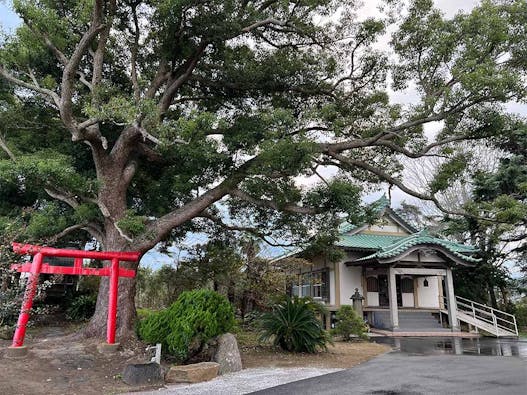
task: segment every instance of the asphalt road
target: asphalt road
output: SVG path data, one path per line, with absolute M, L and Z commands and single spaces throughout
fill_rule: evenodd
M 351 369 L 286 384 L 256 392 L 254 394 L 270 395 L 293 394 L 307 395 L 312 394 L 380 394 L 385 395 L 408 394 L 466 394 L 527 395 L 527 364 L 519 358 L 513 357 L 458 355 L 414 355 L 398 352 L 392 352 L 376 358 Z

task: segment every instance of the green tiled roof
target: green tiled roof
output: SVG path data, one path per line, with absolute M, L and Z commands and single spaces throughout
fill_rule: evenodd
M 356 228 L 357 226 L 346 221 L 343 221 L 339 226 L 338 231 L 340 234 L 349 232 L 350 231 Z
M 482 260 L 464 254 L 473 253 L 477 251 L 474 247 L 464 245 L 431 236 L 426 230 L 421 231 L 405 237 L 401 237 L 391 243 L 381 247 L 375 253 L 356 260 L 359 261 L 363 261 L 373 259 L 391 258 L 401 254 L 413 246 L 423 244 L 440 246 L 446 249 L 459 258 L 469 262 L 476 263 Z
M 380 216 L 388 210 L 389 215 L 398 219 L 404 224 L 403 228 L 412 234 L 389 235 L 370 233 L 361 233 L 349 234 L 354 230 L 359 232 L 358 226 L 345 221 L 338 227 L 339 238 L 335 245 L 340 247 L 359 250 L 371 254 L 354 261 L 361 262 L 378 259 L 384 259 L 398 256 L 415 245 L 434 245 L 443 247 L 455 256 L 467 262 L 476 263 L 482 260 L 469 256 L 479 251 L 476 248 L 442 239 L 432 236 L 425 230 L 418 232 L 409 224 L 408 224 L 389 208 L 391 202 L 384 194 L 382 197 L 371 204 L 370 208 Z M 302 251 L 302 248 L 297 248 L 274 259 L 276 260 L 284 258 L 288 256 L 292 256 Z
M 383 210 L 390 206 L 390 202 L 384 193 L 380 198 L 370 204 L 369 203 L 369 207 L 373 212 L 373 213 L 379 216 Z M 357 225 L 352 224 L 344 220 L 339 226 L 338 231 L 340 234 L 349 232 L 352 230 L 357 228 Z
M 385 193 L 378 199 L 369 205 L 375 213 L 379 213 L 385 208 L 390 206 L 390 200 L 386 197 Z
M 336 243 L 337 246 L 360 249 L 373 250 L 377 250 L 380 248 L 386 247 L 408 236 L 404 235 L 400 236 L 390 235 L 364 234 L 359 233 L 354 235 L 340 235 L 339 239 Z

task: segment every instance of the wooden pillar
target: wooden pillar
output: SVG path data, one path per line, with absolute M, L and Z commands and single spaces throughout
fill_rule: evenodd
M 457 317 L 457 305 L 454 290 L 452 272 L 450 268 L 446 268 L 446 276 L 445 281 L 447 297 L 448 308 L 449 324 L 452 331 L 459 331 L 459 323 Z
M 337 308 L 340 307 L 341 303 L 341 298 L 340 293 L 341 289 L 340 272 L 340 262 L 337 262 L 333 265 L 335 265 L 335 272 L 334 270 L 335 276 L 335 305 Z
M 392 330 L 397 329 L 399 326 L 398 315 L 397 297 L 396 284 L 395 271 L 393 267 L 394 266 L 390 266 L 388 272 L 388 283 L 389 291 L 388 293 L 389 297 L 390 315 Z
M 445 306 L 444 302 L 443 287 L 443 276 L 437 276 L 438 280 L 439 306 L 441 310 L 444 310 Z
M 418 287 L 419 283 L 418 279 L 419 278 L 414 276 L 413 280 L 414 286 L 414 293 L 413 291 L 414 297 L 414 307 L 417 308 L 419 307 L 418 292 Z
M 361 278 L 362 294 L 364 298 L 364 306 L 368 306 L 367 291 L 366 272 L 364 265 L 361 269 Z

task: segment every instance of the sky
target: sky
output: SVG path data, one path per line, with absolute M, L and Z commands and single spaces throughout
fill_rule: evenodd
M 0 25 L 4 31 L 8 31 L 9 32 L 16 28 L 21 22 L 20 18 L 12 11 L 9 7 L 10 2 L 0 1 Z
M 172 248 L 172 253 L 168 256 L 159 252 L 154 249 L 147 253 L 143 258 L 141 263 L 146 266 L 157 268 L 164 264 L 171 264 L 180 259 L 185 257 L 186 253 L 176 248 Z M 435 4 L 444 12 L 446 16 L 452 16 L 461 11 L 467 11 L 473 8 L 479 2 L 476 0 L 435 0 Z M 9 7 L 11 1 L 0 0 L 0 26 L 1 30 L 8 33 L 12 33 L 21 22 L 21 21 Z M 363 8 L 360 14 L 361 18 L 378 16 L 378 11 L 377 7 L 380 2 L 379 0 L 365 0 Z M 402 92 L 392 92 L 391 97 L 392 101 L 400 103 L 410 103 L 417 98 L 416 93 L 409 90 Z M 415 202 L 416 199 L 408 195 L 397 188 L 393 188 L 391 192 L 392 202 L 392 206 L 397 207 L 404 200 L 408 202 Z M 190 234 L 182 244 L 189 245 L 206 242 L 206 236 L 202 234 Z M 527 106 L 522 104 L 512 103 L 507 106 L 509 111 L 527 115 Z M 382 190 L 365 196 L 364 199 L 366 203 L 373 201 L 380 197 L 387 190 Z M 429 136 L 433 136 L 441 124 L 433 124 L 427 125 L 425 131 Z M 313 183 L 317 177 L 298 179 L 300 184 L 308 185 Z M 277 253 L 277 248 L 264 247 L 263 253 L 266 255 L 273 255 Z M 331 176 L 335 172 L 327 169 L 325 176 Z

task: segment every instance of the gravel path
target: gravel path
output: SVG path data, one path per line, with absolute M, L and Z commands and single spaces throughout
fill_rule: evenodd
M 195 395 L 238 395 L 245 394 L 275 386 L 343 370 L 344 369 L 308 368 L 251 368 L 234 373 L 218 376 L 216 379 L 206 382 L 188 385 L 184 384 L 171 385 L 156 391 L 142 392 L 139 394 L 146 395 L 162 394 Z

